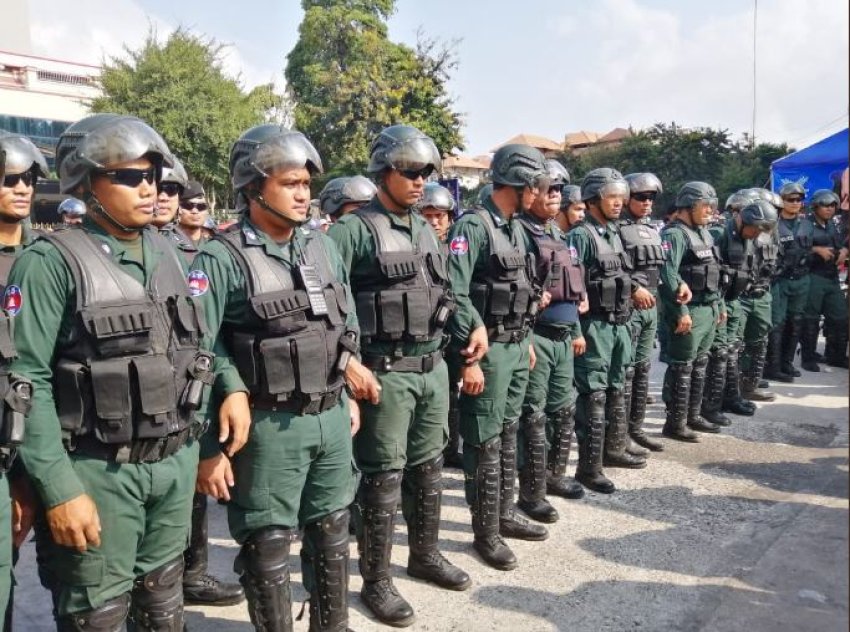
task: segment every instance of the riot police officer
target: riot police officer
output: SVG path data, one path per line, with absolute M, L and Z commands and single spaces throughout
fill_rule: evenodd
M 333 221 L 363 206 L 371 200 L 377 192 L 376 185 L 364 176 L 357 175 L 350 177 L 340 177 L 329 180 L 319 195 L 319 207 L 321 212 L 325 214 Z
M 589 489 L 606 494 L 616 491 L 615 485 L 604 475 L 602 462 L 636 468 L 647 466 L 645 459 L 628 453 L 628 422 L 624 392 L 626 368 L 631 364 L 631 336 L 628 325 L 631 314 L 631 303 L 648 292 L 631 279 L 629 260 L 616 225 L 629 194 L 629 186 L 621 174 L 613 168 L 598 168 L 589 172 L 582 181 L 581 195 L 587 206 L 586 220 L 569 231 L 568 241 L 586 270 L 585 281 L 590 309 L 580 317 L 582 332 L 587 344 L 586 352 L 575 359 L 576 386 L 579 394 L 576 415 L 576 427 L 579 446 L 579 460 L 576 479 Z
M 196 250 L 195 255 L 200 247 L 209 238 L 204 228 L 209 215 L 209 205 L 202 185 L 194 180 L 189 180 L 180 196 L 176 230 L 180 232 L 183 236 Z
M 577 185 L 568 184 L 562 189 L 560 213 L 554 218 L 554 221 L 565 236 L 572 227 L 584 221 L 586 206 L 584 202 L 581 198 L 581 188 Z
M 666 419 L 662 434 L 668 438 L 695 443 L 699 440 L 693 430 L 715 433 L 720 429 L 700 416 L 710 348 L 713 343 L 716 327 L 723 322 L 720 305 L 721 279 L 720 259 L 712 238 L 706 227 L 717 205 L 717 197 L 714 188 L 706 182 L 695 181 L 684 184 L 677 193 L 675 204 L 678 211 L 676 217 L 662 232 L 662 246 L 667 256 L 661 271 L 660 295 L 664 305 L 664 326 L 667 331 L 667 347 L 668 365 L 665 375 L 662 395 L 666 405 Z
M 381 622 L 403 627 L 414 622 L 414 610 L 394 586 L 390 572 L 393 528 L 399 499 L 408 528 L 408 574 L 452 590 L 466 590 L 472 583 L 467 574 L 444 558 L 438 549 L 442 486 L 442 466 L 449 401 L 448 371 L 442 355 L 444 329 L 455 306 L 449 287 L 445 255 L 432 229 L 419 215 L 410 211 L 422 196 L 426 178 L 441 168 L 441 157 L 432 140 L 413 126 L 395 125 L 384 129 L 371 144 L 368 171 L 377 184 L 378 192 L 366 206 L 339 219 L 329 232 L 349 273 L 361 329 L 364 364 L 375 371 L 381 386 L 381 402 L 361 405 L 361 429 L 355 439 L 355 457 L 363 474 L 358 492 L 360 568 L 363 579 L 361 599 Z
M 545 162 L 550 185 L 545 195 L 539 195 L 529 209 L 517 215 L 522 227 L 526 250 L 535 256 L 535 283 L 550 295 L 550 304 L 538 315 L 534 325 L 534 345 L 536 361 L 530 372 L 519 430 L 519 499 L 517 506 L 536 521 L 551 523 L 558 519 L 558 512 L 546 499 L 546 494 L 551 493 L 567 498 L 581 498 L 584 494 L 582 486 L 576 481 L 565 476 L 573 435 L 576 394 L 574 383 L 574 356 L 583 353 L 586 345 L 579 323 L 579 305 L 586 297 L 583 268 L 569 250 L 563 235 L 553 221 L 561 206 L 561 191 L 571 181 L 566 168 L 556 160 L 550 159 Z
M 811 202 L 812 216 L 803 220 L 799 232 L 811 235 L 810 278 L 808 297 L 804 309 L 800 340 L 802 368 L 816 373 L 820 370 L 815 355 L 821 314 L 824 315 L 824 332 L 826 340 L 824 358 L 827 365 L 843 368 L 847 368 L 848 317 L 847 300 L 839 285 L 838 266 L 848 255 L 839 233 L 838 228 L 833 220 L 839 201 L 838 196 L 830 190 L 820 189 L 812 195 Z
M 189 183 L 188 175 L 183 164 L 175 157 L 173 167 L 163 167 L 162 180 L 159 185 L 155 213 L 151 224 L 156 227 L 172 241 L 185 261 L 191 265 L 200 248 L 182 231 L 178 228 L 177 219 L 180 208 L 180 199 Z
M 310 628 L 316 630 L 346 630 L 347 620 L 348 507 L 354 495 L 350 427 L 356 426 L 356 407 L 343 393 L 347 382 L 355 396 L 378 397 L 374 377 L 357 361 L 358 331 L 344 267 L 332 242 L 323 233 L 299 228 L 307 221 L 311 178 L 323 169 L 316 148 L 300 133 L 270 123 L 246 130 L 230 149 L 230 175 L 241 220 L 206 244 L 193 265 L 189 283 L 204 308 L 210 335 L 204 343 L 222 351 L 215 364 L 216 393 L 225 398 L 203 442 L 198 478 L 200 491 L 227 501 L 230 533 L 241 546 L 235 565 L 247 597 L 250 617 L 257 631 L 292 631 L 289 552 L 300 526 L 305 534 L 301 554 L 305 585 L 310 595 Z M 227 438 L 215 424 L 251 418 L 251 435 L 245 449 L 234 457 L 221 451 L 219 442 Z
M 61 218 L 64 226 L 75 225 L 81 224 L 86 211 L 85 204 L 80 200 L 73 197 L 69 197 L 62 201 L 56 211 Z
M 34 393 L 27 444 L 20 454 L 43 504 L 45 529 L 37 535 L 45 563 L 41 573 L 52 590 L 59 630 L 119 630 L 128 614 L 137 629 L 182 630 L 183 604 L 181 581 L 198 453 L 196 438 L 202 427 L 195 415 L 210 375 L 210 354 L 199 350 L 201 316 L 191 300 L 182 263 L 165 237 L 147 228 L 153 217 L 157 183 L 163 166 L 170 166 L 173 158 L 161 137 L 140 120 L 123 115 L 97 114 L 73 124 L 60 137 L 56 152 L 61 191 L 84 199 L 89 210 L 82 226 L 43 236 L 20 255 L 10 273 L 6 304 L 12 291 L 18 294 L 15 334 L 19 355 L 11 370 L 33 379 Z M 238 450 L 243 440 L 236 436 L 231 449 Z
M 633 303 L 634 309 L 629 323 L 631 332 L 633 360 L 626 372 L 625 392 L 629 436 L 636 443 L 653 451 L 663 451 L 662 442 L 647 435 L 644 428 L 647 400 L 649 393 L 649 378 L 652 351 L 658 328 L 658 315 L 656 307 L 660 269 L 664 262 L 660 236 L 650 222 L 654 202 L 663 192 L 662 184 L 655 174 L 647 172 L 625 175 L 629 188 L 629 200 L 618 221 L 621 239 L 632 263 L 632 281 L 647 292 L 637 292 Z
M 447 188 L 435 182 L 428 182 L 424 187 L 422 197 L 413 209 L 422 215 L 432 228 L 441 244 L 446 244 L 447 235 L 453 219 L 456 206 L 454 198 Z
M 528 145 L 510 144 L 497 149 L 491 164 L 493 189 L 481 204 L 459 218 L 449 232 L 449 273 L 458 308 L 450 327 L 452 342 L 446 352 L 446 359 L 457 364 L 462 383 L 460 401 L 460 425 L 463 441 L 466 499 L 471 509 L 475 549 L 486 563 L 499 570 L 511 570 L 517 566 L 517 558 L 501 536 L 530 540 L 542 540 L 549 536 L 544 527 L 530 523 L 515 510 L 517 433 L 529 371 L 529 326 L 538 308 L 538 291 L 532 284 L 524 241 L 515 214 L 531 206 L 539 194 L 548 189 L 543 154 Z

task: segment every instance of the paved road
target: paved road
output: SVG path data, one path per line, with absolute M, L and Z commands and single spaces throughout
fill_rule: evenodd
M 402 521 L 397 529 L 393 571 L 399 588 L 415 607 L 419 618 L 410 631 L 527 631 L 582 630 L 825 632 L 848 630 L 848 371 L 828 368 L 820 374 L 805 373 L 795 385 L 777 385 L 778 401 L 762 405 L 754 418 L 734 417 L 734 425 L 719 436 L 706 436 L 698 446 L 666 442 L 666 450 L 641 471 L 609 470 L 620 491 L 610 496 L 591 494 L 581 501 L 552 500 L 562 516 L 545 543 L 512 542 L 521 564 L 517 570 L 505 574 L 485 567 L 472 553 L 468 512 L 463 499 L 461 474 L 453 470 L 447 474 L 442 537 L 443 552 L 473 575 L 473 588 L 461 594 L 439 590 L 405 576 L 406 536 Z M 48 596 L 40 587 L 34 574 L 32 544 L 25 546 L 19 567 L 16 630 L 39 632 L 53 629 Z M 190 630 L 251 632 L 244 604 L 228 608 L 190 608 L 187 619 Z M 231 563 L 237 547 L 228 537 L 224 513 L 215 505 L 211 507 L 212 568 L 232 580 Z M 368 617 L 357 596 L 360 584 L 355 557 L 351 558 L 351 627 L 361 632 L 390 630 Z M 300 560 L 293 552 L 294 600 L 306 598 L 300 583 Z M 662 405 L 652 405 L 648 429 L 659 432 L 663 419 Z M 653 391 L 657 397 L 663 366 L 654 368 Z M 295 630 L 307 630 L 306 615 Z

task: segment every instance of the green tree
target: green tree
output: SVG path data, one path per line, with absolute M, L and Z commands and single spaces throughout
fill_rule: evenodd
M 144 120 L 162 134 L 171 149 L 185 165 L 191 177 L 202 183 L 212 201 L 230 199 L 228 160 L 231 145 L 245 129 L 268 120 L 283 109 L 283 98 L 274 93 L 272 84 L 259 86 L 246 93 L 239 78 L 231 78 L 225 73 L 222 63 L 223 44 L 192 34 L 181 28 L 172 33 L 163 44 L 158 41 L 155 31 L 151 30 L 144 44 L 137 50 L 125 49 L 125 57 L 114 57 L 104 64 L 101 80 L 104 94 L 92 103 L 92 112 L 111 112 L 134 115 Z
M 394 11 L 395 0 L 302 0 L 305 16 L 299 28 L 299 40 L 288 57 L 286 78 L 295 100 L 295 125 L 316 144 L 330 175 L 355 173 L 363 170 L 367 162 L 370 142 L 384 126 L 402 123 L 416 126 L 431 137 L 443 154 L 463 147 L 460 116 L 452 110 L 453 103 L 447 92 L 446 82 L 456 63 L 452 48 L 421 37 L 416 50 L 388 40 L 386 20 Z

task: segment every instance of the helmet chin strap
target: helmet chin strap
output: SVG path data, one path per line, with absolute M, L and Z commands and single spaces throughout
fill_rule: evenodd
M 305 224 L 307 220 L 296 220 L 286 215 L 281 211 L 275 208 L 268 203 L 260 193 L 256 193 L 253 198 L 259 205 L 259 206 L 279 219 L 283 220 L 293 229 L 301 226 Z
M 92 211 L 103 217 L 113 226 L 119 230 L 127 234 L 140 232 L 141 228 L 129 227 L 121 223 L 111 215 L 109 213 L 101 203 L 93 192 L 89 191 L 85 197 L 86 204 L 91 207 Z
M 408 211 L 410 207 L 403 203 L 399 202 L 393 194 L 389 190 L 386 186 L 383 178 L 381 178 L 380 189 L 394 204 L 400 208 Z

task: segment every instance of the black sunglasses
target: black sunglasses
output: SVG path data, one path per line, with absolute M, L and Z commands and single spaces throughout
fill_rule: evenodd
M 108 177 L 112 183 L 133 188 L 140 186 L 143 180 L 152 185 L 156 181 L 157 171 L 155 167 L 151 167 L 147 169 L 127 168 L 108 170 L 97 170 L 96 174 Z
M 22 181 L 27 188 L 32 185 L 35 179 L 35 177 L 32 171 L 27 171 L 22 173 L 6 175 L 3 180 L 3 186 L 9 188 L 13 188 L 18 185 L 18 183 Z
M 551 194 L 556 192 L 561 194 L 563 190 L 565 185 L 561 184 L 553 184 L 548 187 L 548 193 Z
M 202 212 L 206 211 L 209 207 L 207 203 L 182 202 L 180 205 L 183 210 L 189 211 L 193 211 Z
M 161 183 L 159 189 L 161 192 L 171 197 L 178 195 L 183 191 L 183 188 L 180 184 L 171 182 L 167 182 L 165 183 Z
M 431 164 L 421 169 L 415 170 L 410 169 L 397 171 L 405 178 L 409 180 L 414 181 L 421 177 L 423 180 L 428 178 L 433 172 L 434 168 Z
M 639 192 L 630 195 L 631 199 L 642 202 L 651 201 L 655 201 L 657 194 L 654 192 Z
M 790 203 L 800 203 L 804 200 L 803 199 L 802 197 L 787 197 L 782 199 Z

